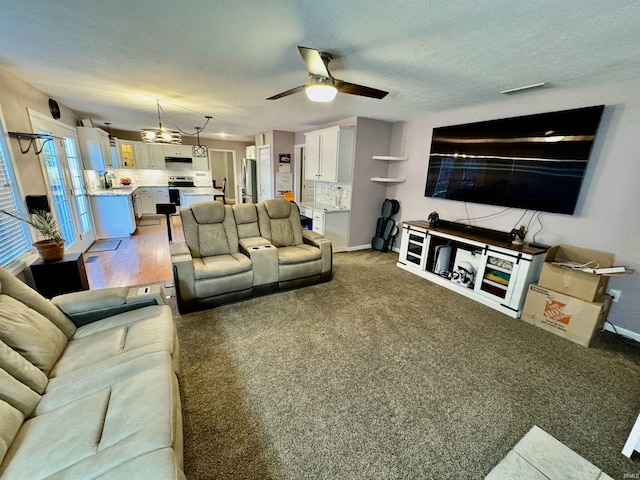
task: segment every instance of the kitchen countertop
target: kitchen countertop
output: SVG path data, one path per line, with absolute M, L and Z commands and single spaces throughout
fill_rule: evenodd
M 351 210 L 348 208 L 342 208 L 334 207 L 329 204 L 325 204 L 310 202 L 298 202 L 299 205 L 307 208 L 318 209 L 322 210 L 326 213 L 331 213 L 348 212 Z
M 98 189 L 86 193 L 90 196 L 127 196 L 132 194 L 137 190 L 143 188 L 171 188 L 166 185 L 136 185 L 138 186 L 123 187 L 121 186 L 108 189 Z M 210 187 L 175 187 L 189 195 L 222 195 L 223 191 Z

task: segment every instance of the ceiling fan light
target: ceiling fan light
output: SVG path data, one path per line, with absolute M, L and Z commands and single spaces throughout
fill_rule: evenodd
M 326 84 L 312 84 L 305 87 L 305 92 L 309 100 L 316 102 L 321 102 L 325 103 L 330 102 L 334 100 L 337 94 L 337 89 L 335 86 Z

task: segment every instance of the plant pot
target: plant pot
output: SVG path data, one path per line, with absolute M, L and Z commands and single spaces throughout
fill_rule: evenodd
M 55 261 L 62 260 L 64 255 L 64 244 L 60 245 L 55 242 L 47 240 L 41 240 L 32 244 L 37 249 L 40 256 L 43 262 L 51 262 Z

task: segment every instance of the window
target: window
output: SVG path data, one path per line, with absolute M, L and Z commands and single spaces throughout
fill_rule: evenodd
M 17 265 L 18 261 L 25 255 L 31 252 L 31 237 L 27 224 L 3 214 L 0 214 L 0 266 L 7 268 L 14 273 L 21 269 Z M 6 137 L 2 113 L 0 110 L 0 209 L 24 215 L 25 211 L 21 198 L 20 190 L 11 159 Z

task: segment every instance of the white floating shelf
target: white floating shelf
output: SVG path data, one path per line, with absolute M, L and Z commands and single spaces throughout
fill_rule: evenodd
M 408 157 L 387 156 L 372 156 L 373 160 L 386 161 L 394 162 L 403 161 L 407 161 Z
M 402 183 L 406 181 L 407 180 L 403 178 L 399 178 L 379 177 L 373 177 L 372 176 L 371 181 L 381 183 Z

